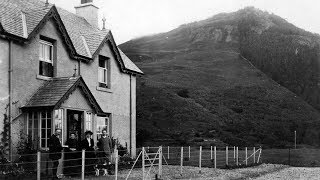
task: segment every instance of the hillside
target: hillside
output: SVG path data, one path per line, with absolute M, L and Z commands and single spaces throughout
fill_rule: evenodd
M 320 137 L 318 130 L 320 126 L 320 113 L 300 97 L 279 84 L 257 68 L 248 60 L 243 57 L 241 46 L 244 42 L 243 22 L 252 14 L 260 24 L 250 24 L 250 30 L 260 33 L 271 27 L 276 27 L 293 30 L 302 37 L 314 35 L 296 27 L 277 16 L 252 8 L 246 8 L 233 13 L 222 13 L 205 20 L 183 25 L 169 32 L 132 40 L 119 46 L 144 72 L 145 76 L 138 78 L 137 89 L 137 133 L 138 145 L 170 144 L 188 144 L 196 143 L 216 145 L 225 143 L 233 145 L 259 145 L 283 147 L 293 142 L 293 132 L 297 129 L 298 143 L 318 145 Z

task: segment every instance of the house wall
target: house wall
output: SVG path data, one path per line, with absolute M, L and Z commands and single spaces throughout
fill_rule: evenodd
M 0 132 L 2 132 L 4 123 L 5 115 L 7 112 L 6 108 L 8 104 L 9 96 L 8 77 L 9 57 L 9 43 L 7 40 L 1 39 L 0 40 Z
M 87 64 L 81 63 L 81 74 L 84 80 L 100 105 L 104 112 L 111 113 L 111 136 L 118 138 L 121 144 L 125 146 L 127 144 L 128 149 L 130 147 L 129 142 L 130 144 L 130 75 L 125 73 L 121 72 L 117 61 L 113 55 L 109 46 L 105 44 L 99 53 L 99 54 L 110 58 L 110 78 L 111 88 L 102 90 L 98 86 L 98 56 L 94 58 L 94 59 L 91 63 Z M 132 121 L 133 121 L 132 126 L 132 147 L 135 151 L 135 114 L 136 110 L 135 103 L 136 95 L 135 93 L 136 77 L 132 76 L 132 108 L 132 114 L 133 112 Z
M 26 129 L 25 119 L 19 108 L 23 106 L 37 90 L 41 86 L 47 81 L 38 76 L 39 58 L 39 45 L 40 35 L 42 35 L 56 40 L 55 47 L 56 47 L 55 70 L 56 77 L 69 77 L 73 75 L 75 66 L 78 66 L 78 61 L 72 60 L 69 56 L 60 34 L 54 22 L 50 20 L 45 25 L 40 31 L 38 35 L 25 44 L 13 44 L 13 101 L 14 102 L 13 109 L 14 124 L 13 125 L 13 144 L 15 146 L 20 138 L 20 130 Z M 97 90 L 98 80 L 98 56 L 90 63 L 81 63 L 81 75 L 98 102 L 102 108 L 104 112 L 111 113 L 111 135 L 116 138 L 118 138 L 123 145 L 127 144 L 129 149 L 130 137 L 130 85 L 130 75 L 120 72 L 120 69 L 107 44 L 101 50 L 100 54 L 105 56 L 110 57 L 111 75 L 111 89 L 107 91 L 103 91 Z M 135 140 L 135 76 L 132 79 L 132 117 L 133 121 L 132 125 L 132 140 Z M 7 43 L 1 39 L 0 43 L 1 47 L 0 51 L 8 52 L 7 50 L 3 50 Z M 5 66 L 1 66 L 0 73 L 7 71 Z M 0 108 L 3 109 L 2 105 L 6 102 L 1 100 Z M 6 57 L 5 53 L 1 53 L 0 56 L 2 58 Z M 0 97 L 6 97 L 6 93 L 3 93 Z M 6 84 L 9 84 L 1 79 L 1 83 Z M 6 89 L 6 86 L 1 86 L 2 89 Z M 132 146 L 135 150 L 135 141 Z

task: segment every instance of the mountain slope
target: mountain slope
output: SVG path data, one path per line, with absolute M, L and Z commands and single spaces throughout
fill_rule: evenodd
M 225 143 L 235 145 L 245 145 L 262 144 L 270 146 L 283 146 L 293 142 L 293 131 L 298 130 L 298 143 L 317 144 L 320 137 L 318 131 L 320 116 L 319 112 L 298 96 L 271 79 L 239 54 L 243 40 L 243 31 L 239 31 L 239 25 L 248 14 L 258 14 L 258 24 L 249 26 L 256 32 L 261 32 L 270 27 L 278 27 L 294 30 L 302 36 L 311 35 L 306 32 L 277 17 L 253 8 L 246 8 L 236 12 L 220 14 L 206 20 L 183 25 L 169 32 L 135 39 L 120 45 L 121 49 L 145 72 L 145 76 L 138 79 L 137 88 L 137 124 L 138 132 L 137 136 L 139 145 L 148 143 L 146 138 L 149 134 L 154 145 L 158 141 L 162 144 L 174 143 L 186 144 L 202 142 L 206 138 L 210 144 L 220 144 Z M 271 17 L 276 17 L 274 21 Z

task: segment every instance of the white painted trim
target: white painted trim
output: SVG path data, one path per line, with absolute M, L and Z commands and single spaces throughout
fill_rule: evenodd
M 81 36 L 81 38 L 84 44 L 86 51 L 89 56 L 89 58 L 92 58 L 92 55 L 89 48 L 87 43 L 84 37 L 85 36 Z
M 23 12 L 21 12 L 22 26 L 23 32 L 23 36 L 24 38 L 28 38 L 27 27 L 25 13 Z

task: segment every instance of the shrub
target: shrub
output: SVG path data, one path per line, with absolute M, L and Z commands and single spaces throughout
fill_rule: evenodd
M 177 92 L 177 94 L 181 97 L 185 98 L 189 98 L 189 91 L 187 89 L 183 89 Z

